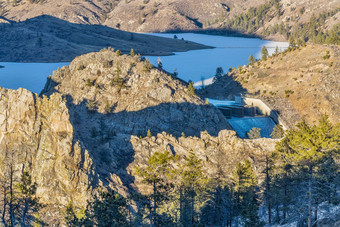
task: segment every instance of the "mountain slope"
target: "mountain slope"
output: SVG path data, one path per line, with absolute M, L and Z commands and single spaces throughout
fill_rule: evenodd
M 53 62 L 70 61 L 75 57 L 82 54 L 99 50 L 109 46 L 119 49 L 124 53 L 129 53 L 132 47 L 136 53 L 140 53 L 146 55 L 168 55 L 175 51 L 185 51 L 193 49 L 209 48 L 205 46 L 188 41 L 171 39 L 121 31 L 104 26 L 98 25 L 89 25 L 75 24 L 49 16 L 40 16 L 38 17 L 17 23 L 13 22 L 0 24 L 1 31 L 0 42 L 0 61 L 33 62 Z
M 317 16 L 322 13 L 323 14 L 321 20 L 326 19 L 322 23 L 321 30 L 331 30 L 333 26 L 339 23 L 339 10 L 333 14 L 329 14 L 340 7 L 338 0 L 306 0 L 302 1 L 284 0 L 259 1 L 249 0 L 240 1 L 236 0 L 224 1 L 226 0 L 200 0 L 196 1 L 190 0 L 172 0 L 168 1 L 146 0 L 125 1 L 119 0 L 112 1 L 106 0 L 101 1 L 97 0 L 92 0 L 84 1 L 74 0 L 70 1 L 66 0 L 57 1 L 53 0 L 35 1 L 37 3 L 30 3 L 33 1 L 25 0 L 17 1 L 16 5 L 4 0 L 1 0 L 6 8 L 6 17 L 17 21 L 35 17 L 46 14 L 71 22 L 85 24 L 100 24 L 123 30 L 137 32 L 191 31 L 198 30 L 217 30 L 223 33 L 232 30 L 235 32 L 256 35 L 263 37 L 281 40 L 287 40 L 287 36 L 286 32 L 290 32 L 310 21 L 313 16 Z M 276 26 L 282 24 L 285 31 L 273 32 Z M 246 21 L 253 20 L 250 26 L 245 27 Z
M 315 124 L 322 114 L 327 114 L 332 122 L 340 122 L 339 114 L 340 110 L 339 82 L 340 50 L 339 46 L 308 45 L 308 46 L 287 52 L 281 53 L 276 56 L 271 57 L 264 61 L 262 60 L 252 66 L 243 67 L 234 70 L 200 92 L 203 97 L 218 98 L 222 99 L 226 98 L 230 95 L 245 94 L 261 98 L 280 114 L 292 127 L 303 118 L 307 120 L 310 124 Z

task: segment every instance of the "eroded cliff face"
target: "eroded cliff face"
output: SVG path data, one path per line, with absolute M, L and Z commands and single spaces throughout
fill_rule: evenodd
M 89 157 L 88 153 L 81 145 L 81 141 L 77 141 L 74 137 L 74 129 L 69 120 L 69 112 L 65 101 L 60 94 L 55 93 L 49 97 L 38 97 L 38 95 L 24 89 L 12 90 L 7 90 L 0 87 L 0 158 L 3 162 L 1 171 L 4 171 L 5 165 L 12 161 L 16 168 L 16 178 L 18 178 L 23 168 L 31 173 L 34 181 L 38 184 L 37 195 L 41 203 L 47 205 L 47 209 L 52 206 L 64 206 L 71 200 L 80 206 L 84 206 L 87 202 L 83 199 L 88 197 L 92 182 L 95 177 L 95 172 L 92 171 L 92 161 Z
M 147 189 L 135 175 L 135 167 L 145 165 L 148 158 L 156 151 L 170 150 L 183 157 L 193 150 L 204 162 L 204 168 L 207 174 L 212 176 L 221 170 L 226 177 L 230 175 L 238 162 L 248 158 L 253 162 L 260 174 L 264 154 L 273 150 L 275 141 L 270 139 L 242 140 L 236 137 L 235 132 L 228 130 L 228 123 L 221 113 L 211 105 L 207 105 L 199 98 L 190 94 L 185 83 L 158 68 L 150 68 L 147 62 L 141 61 L 138 56 L 118 56 L 110 50 L 104 50 L 98 53 L 93 53 L 77 57 L 69 66 L 58 70 L 50 77 L 41 95 L 34 94 L 24 89 L 14 90 L 0 89 L 0 154 L 6 162 L 8 152 L 14 151 L 18 172 L 23 168 L 30 171 L 33 178 L 38 185 L 37 193 L 41 203 L 46 205 L 45 220 L 49 223 L 60 223 L 63 208 L 71 200 L 77 207 L 83 207 L 90 196 L 92 189 L 100 185 L 108 185 L 124 196 L 132 190 L 146 194 Z M 152 134 L 151 138 L 145 137 L 149 128 Z

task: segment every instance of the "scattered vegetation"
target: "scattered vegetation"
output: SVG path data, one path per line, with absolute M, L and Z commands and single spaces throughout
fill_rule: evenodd
M 150 129 L 148 129 L 147 133 L 147 137 L 149 138 L 153 137 L 152 136 Z
M 267 49 L 264 45 L 261 50 L 261 54 L 262 58 L 261 56 L 262 60 L 266 60 L 267 59 L 269 54 Z
M 325 60 L 330 58 L 330 52 L 327 50 L 325 55 L 323 57 L 324 61 Z
M 150 72 L 153 66 L 150 62 L 149 59 L 146 59 L 143 66 L 143 72 Z
M 66 208 L 65 222 L 70 226 L 82 226 L 85 222 L 94 224 L 107 223 L 111 225 L 136 226 L 144 225 L 159 226 L 224 226 L 227 222 L 229 226 L 261 226 L 265 224 L 259 217 L 259 207 L 261 203 L 266 212 L 266 224 L 281 224 L 291 220 L 295 220 L 305 226 L 317 221 L 317 213 L 320 205 L 324 202 L 328 204 L 339 204 L 339 196 L 337 192 L 340 184 L 339 165 L 340 124 L 332 125 L 328 120 L 327 116 L 323 116 L 320 120 L 318 125 L 312 127 L 303 121 L 284 135 L 281 127 L 278 125 L 271 136 L 277 138 L 284 136 L 277 144 L 274 153 L 264 153 L 262 177 L 263 181 L 259 182 L 259 178 L 249 160 L 242 161 L 237 164 L 230 177 L 218 174 L 211 178 L 204 174 L 203 167 L 203 161 L 192 151 L 186 156 L 175 155 L 168 151 L 160 152 L 154 152 L 147 161 L 146 165 L 141 165 L 135 168 L 136 174 L 142 182 L 150 187 L 151 193 L 132 197 L 138 205 L 138 212 L 132 216 L 129 212 L 128 200 L 109 189 L 101 189 L 89 202 L 81 218 L 77 217 L 76 209 L 71 204 Z
M 195 96 L 196 94 L 195 93 L 195 89 L 194 85 L 192 81 L 190 81 L 188 85 L 187 91 L 190 96 Z
M 103 62 L 103 67 L 106 68 L 111 68 L 113 65 L 113 60 L 107 60 Z
M 95 101 L 88 100 L 86 104 L 87 109 L 92 112 L 94 112 L 97 108 Z

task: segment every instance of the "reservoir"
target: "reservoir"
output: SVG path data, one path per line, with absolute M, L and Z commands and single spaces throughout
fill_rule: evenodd
M 276 45 L 281 52 L 288 47 L 288 43 L 284 42 L 275 42 L 252 38 L 231 37 L 190 33 L 170 34 L 162 34 L 151 34 L 154 35 L 172 38 L 176 35 L 177 38 L 191 41 L 211 46 L 216 48 L 210 49 L 196 50 L 184 52 L 178 52 L 173 55 L 160 57 L 164 69 L 172 74 L 175 69 L 178 73 L 178 77 L 184 80 L 196 82 L 195 86 L 199 86 L 202 79 L 206 80 L 205 84 L 210 83 L 215 73 L 217 67 L 222 67 L 225 73 L 229 68 L 247 64 L 250 53 L 256 58 L 260 58 L 260 51 L 263 46 L 267 47 L 269 54 L 274 52 Z M 0 87 L 15 89 L 22 87 L 39 94 L 46 82 L 47 77 L 56 70 L 69 63 L 12 63 L 0 62 L 4 68 L 0 68 Z M 158 56 L 146 56 L 152 64 L 157 65 Z

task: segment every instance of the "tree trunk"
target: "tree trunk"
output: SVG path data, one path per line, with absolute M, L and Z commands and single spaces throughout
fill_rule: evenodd
M 13 191 L 13 182 L 14 168 L 13 164 L 10 164 L 10 183 L 9 187 L 10 193 L 10 203 L 9 201 L 10 212 L 9 212 L 10 214 L 11 226 L 15 227 L 15 220 L 14 211 L 13 202 L 14 198 Z
M 268 212 L 268 223 L 271 224 L 271 206 L 270 189 L 270 184 L 269 167 L 269 160 L 267 155 L 266 158 L 266 196 Z
M 312 168 L 313 167 L 309 166 L 309 171 L 308 188 L 308 227 L 312 227 Z
M 288 186 L 286 181 L 285 179 L 284 186 L 284 194 L 283 209 L 283 219 L 286 219 L 287 209 L 287 199 L 288 201 L 287 194 L 287 190 Z M 285 175 L 286 180 L 288 178 L 288 174 L 286 170 Z
M 7 199 L 7 189 L 6 185 L 3 186 L 5 187 L 3 188 L 4 192 L 3 203 L 2 220 L 5 225 L 6 225 L 5 219 L 6 215 L 6 211 Z M 5 183 L 3 184 L 7 184 L 5 182 L 6 182 L 5 180 L 4 182 Z
M 316 201 L 314 213 L 314 222 L 316 225 L 318 213 L 318 201 L 316 198 Z
M 156 214 L 157 210 L 156 203 L 157 205 L 156 196 L 156 189 L 157 191 L 156 187 L 156 183 L 154 180 L 153 185 L 153 195 L 154 199 L 153 197 L 154 202 L 153 207 L 153 220 L 154 218 L 153 223 L 156 227 L 158 224 L 156 220 Z
M 195 217 L 194 212 L 194 192 L 192 192 L 191 199 L 191 226 L 194 226 L 194 215 Z

